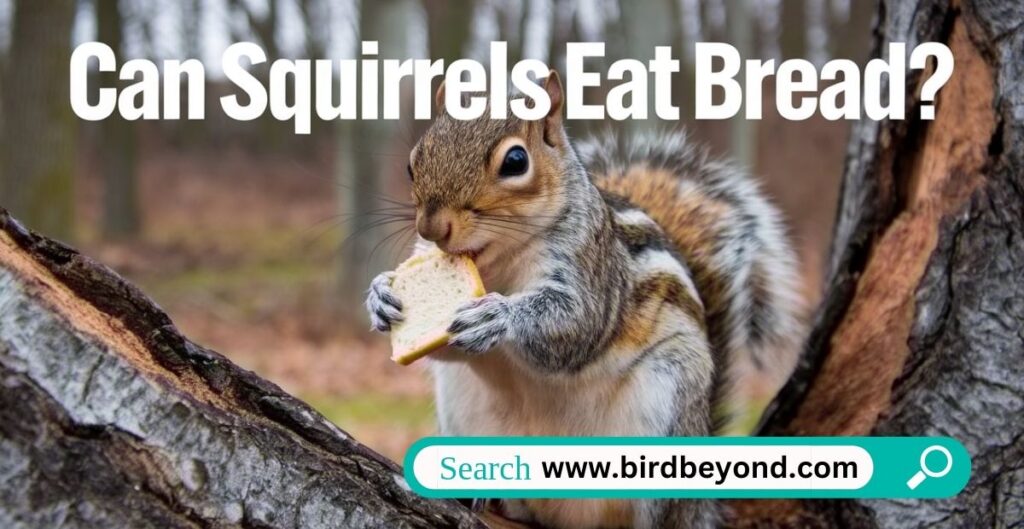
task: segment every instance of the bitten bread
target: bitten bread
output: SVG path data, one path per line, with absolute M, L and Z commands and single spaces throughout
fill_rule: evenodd
M 485 294 L 483 284 L 476 267 L 470 258 L 463 256 L 453 256 L 440 251 L 434 251 L 415 255 L 404 262 L 396 269 L 392 287 L 393 294 L 402 302 L 404 320 L 395 324 L 391 331 L 392 359 L 399 364 L 407 365 L 447 343 L 449 336 L 447 329 L 453 320 L 457 309 L 467 302 Z

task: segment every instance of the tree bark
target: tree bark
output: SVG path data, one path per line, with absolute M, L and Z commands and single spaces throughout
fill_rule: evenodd
M 798 369 L 770 407 L 760 432 L 769 435 L 947 435 L 961 440 L 973 457 L 972 477 L 965 491 L 946 500 L 735 501 L 735 527 L 1017 527 L 1024 518 L 1024 215 L 1024 93 L 1020 83 L 1024 69 L 1024 3 L 993 0 L 882 0 L 877 8 L 874 57 L 892 42 L 906 42 L 908 51 L 925 40 L 948 44 L 957 60 L 953 76 L 940 93 L 934 122 L 918 121 L 920 72 L 909 71 L 907 121 L 858 121 L 851 135 L 825 297 Z
M 109 270 L 61 244 L 30 234 L 0 209 L 0 528 L 144 527 L 257 527 L 484 528 L 469 511 L 454 501 L 427 501 L 409 491 L 398 466 L 352 439 L 306 405 L 267 382 L 181 336 L 168 319 L 148 298 Z

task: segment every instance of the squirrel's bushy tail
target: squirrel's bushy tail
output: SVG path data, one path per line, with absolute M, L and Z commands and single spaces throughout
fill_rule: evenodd
M 781 216 L 749 175 L 735 165 L 711 158 L 706 149 L 689 141 L 683 132 L 644 135 L 628 141 L 609 135 L 575 146 L 580 158 L 597 187 L 623 197 L 644 210 L 660 225 L 685 259 L 704 304 L 710 341 L 716 358 L 716 414 L 722 433 L 742 432 L 737 415 L 750 413 L 732 399 L 736 367 L 746 364 L 760 369 L 789 370 L 805 334 L 805 312 L 796 256 L 788 240 Z

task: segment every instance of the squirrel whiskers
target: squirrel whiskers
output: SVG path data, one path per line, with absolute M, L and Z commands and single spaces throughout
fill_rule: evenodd
M 771 362 L 771 352 L 795 347 L 802 338 L 796 262 L 778 214 L 747 175 L 729 165 L 711 160 L 679 134 L 652 136 L 627 147 L 613 138 L 573 146 L 561 119 L 562 88 L 554 71 L 544 85 L 553 107 L 544 120 L 456 120 L 441 113 L 413 150 L 409 158 L 420 248 L 431 247 L 474 257 L 489 294 L 461 308 L 450 328 L 449 348 L 431 356 L 440 431 L 445 435 L 514 436 L 700 436 L 713 434 L 712 408 L 728 392 L 728 373 L 743 356 Z M 508 518 L 559 528 L 610 528 L 713 527 L 718 519 L 714 502 L 706 500 L 555 500 L 504 500 L 500 508 Z M 386 331 L 395 310 L 386 272 L 372 283 L 367 302 L 375 328 Z

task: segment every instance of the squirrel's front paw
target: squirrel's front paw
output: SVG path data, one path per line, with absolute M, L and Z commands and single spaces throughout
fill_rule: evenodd
M 394 272 L 385 272 L 377 276 L 371 283 L 365 303 L 373 329 L 382 332 L 389 331 L 393 323 L 402 321 L 403 317 L 401 313 L 402 304 L 392 291 L 391 286 L 394 276 Z
M 455 319 L 448 329 L 450 334 L 449 345 L 474 353 L 482 353 L 492 348 L 506 337 L 510 321 L 511 307 L 508 297 L 497 293 L 490 293 L 468 303 L 457 311 Z

